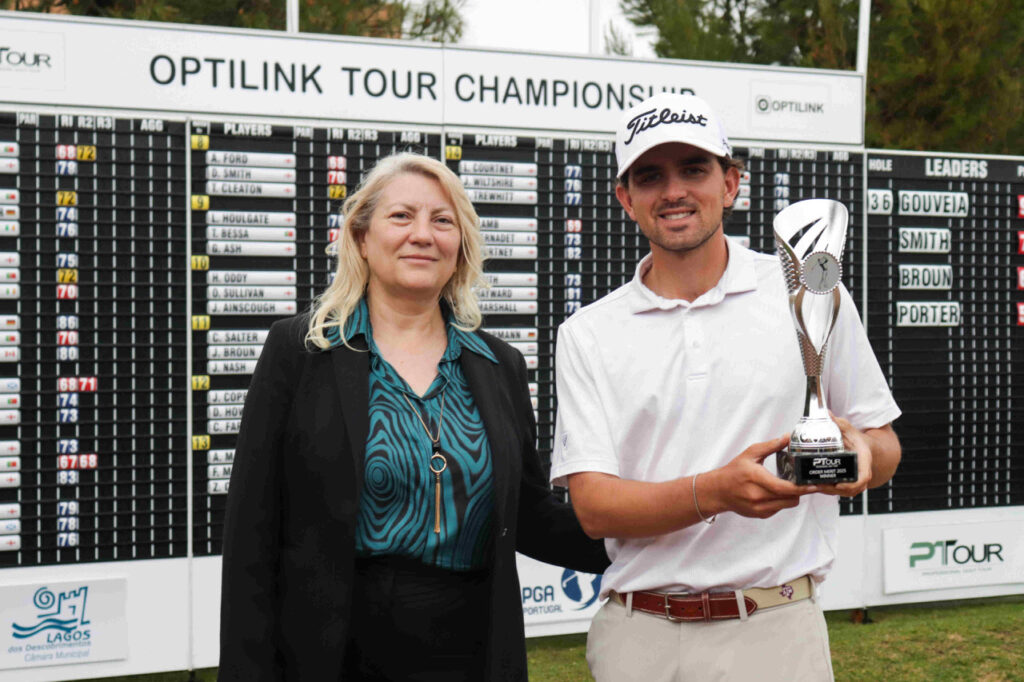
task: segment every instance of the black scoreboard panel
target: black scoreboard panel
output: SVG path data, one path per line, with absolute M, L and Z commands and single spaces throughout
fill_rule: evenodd
M 875 351 L 904 414 L 896 423 L 905 454 L 893 482 L 868 494 L 870 513 L 1018 505 L 1024 503 L 1024 419 L 1022 415 L 1024 381 L 1024 159 L 991 158 L 870 152 L 868 164 L 869 255 L 868 329 Z
M 180 380 L 186 370 L 186 245 L 184 124 L 172 121 L 92 115 L 0 113 L 0 279 L 0 394 L 0 567 L 185 556 L 187 552 L 186 386 Z
M 190 195 L 192 238 L 192 417 L 194 554 L 220 554 L 224 506 L 245 395 L 269 327 L 277 320 L 309 309 L 313 299 L 329 285 L 333 264 L 328 251 L 340 228 L 341 206 L 362 176 L 378 159 L 398 151 L 412 151 L 440 157 L 440 133 L 344 127 L 287 126 L 237 121 L 191 121 L 189 132 L 191 182 Z
M 515 345 L 527 358 L 543 460 L 549 460 L 556 408 L 553 365 L 557 328 L 571 313 L 629 281 L 649 246 L 615 200 L 614 144 L 608 138 L 529 136 L 461 130 L 410 130 L 218 120 L 179 121 L 9 114 L 0 123 L 0 186 L 6 190 L 0 233 L 0 365 L 11 368 L 0 375 L 0 453 L 0 546 L 0 566 L 184 556 L 190 530 L 194 555 L 220 554 L 224 506 L 244 397 L 267 332 L 275 320 L 306 310 L 332 278 L 331 242 L 338 236 L 342 203 L 378 158 L 406 149 L 442 159 L 462 178 L 482 220 L 490 290 L 481 293 L 484 327 Z M 748 147 L 736 150 L 747 166 L 728 232 L 762 251 L 774 251 L 771 221 L 790 202 L 809 197 L 833 197 L 851 208 L 850 240 L 844 261 L 846 285 L 858 295 L 863 156 L 845 151 Z M 843 513 L 860 512 L 860 500 L 843 501 Z M 188 495 L 194 509 L 189 529 Z

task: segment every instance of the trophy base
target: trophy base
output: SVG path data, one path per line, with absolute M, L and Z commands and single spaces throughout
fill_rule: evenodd
M 857 454 L 851 451 L 830 453 L 793 452 L 787 449 L 777 453 L 777 468 L 779 477 L 799 485 L 831 484 L 856 481 L 858 477 Z

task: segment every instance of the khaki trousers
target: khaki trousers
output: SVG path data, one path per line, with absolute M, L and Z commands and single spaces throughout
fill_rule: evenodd
M 821 607 L 814 601 L 807 599 L 792 604 L 756 612 L 745 621 L 735 619 L 709 622 L 674 622 L 635 610 L 628 616 L 624 606 L 609 599 L 593 619 L 587 639 L 587 661 L 596 682 L 833 682 L 827 629 Z

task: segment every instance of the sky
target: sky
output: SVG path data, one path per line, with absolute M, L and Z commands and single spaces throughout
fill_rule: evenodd
M 613 24 L 631 43 L 633 56 L 649 58 L 654 57 L 649 38 L 637 35 L 635 27 L 624 17 L 619 7 L 619 0 L 466 0 L 462 10 L 465 24 L 461 45 L 468 47 L 514 49 L 532 52 L 551 52 L 581 54 L 604 54 L 604 38 L 609 24 Z

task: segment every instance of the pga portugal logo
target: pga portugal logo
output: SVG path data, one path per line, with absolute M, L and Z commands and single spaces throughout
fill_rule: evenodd
M 12 634 L 13 639 L 52 644 L 89 642 L 92 633 L 87 627 L 90 623 L 86 616 L 86 607 L 88 591 L 87 585 L 78 588 L 56 594 L 47 587 L 40 587 L 33 595 L 32 603 L 36 610 L 34 622 L 12 623 Z

